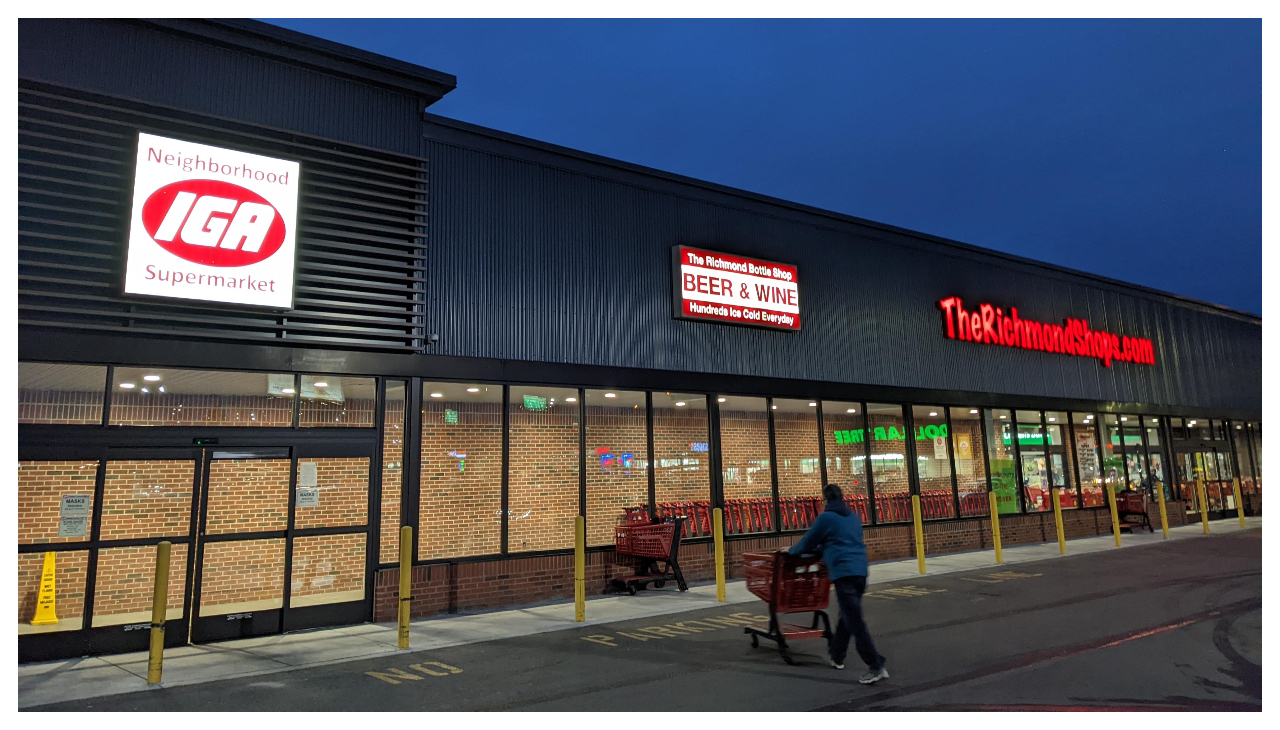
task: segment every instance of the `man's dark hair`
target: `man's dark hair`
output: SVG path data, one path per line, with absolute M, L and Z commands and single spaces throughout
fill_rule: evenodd
M 836 484 L 832 483 L 828 483 L 823 489 L 822 494 L 824 500 L 828 501 L 835 500 L 839 500 L 843 498 L 843 493 L 840 487 Z

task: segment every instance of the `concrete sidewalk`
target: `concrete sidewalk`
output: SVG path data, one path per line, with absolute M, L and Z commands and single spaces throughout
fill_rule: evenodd
M 273 673 L 399 653 L 395 624 L 368 624 L 176 648 L 165 651 L 164 686 L 176 686 Z M 467 615 L 445 616 L 414 620 L 410 627 L 412 652 L 537 634 L 715 607 L 715 584 L 701 584 L 682 594 L 671 589 L 645 591 L 636 596 L 604 596 L 588 599 L 585 624 L 574 623 L 572 601 Z M 146 652 L 19 665 L 19 709 L 65 700 L 83 699 L 146 689 Z M 927 557 L 927 571 L 929 576 L 996 567 L 992 550 Z M 914 558 L 872 564 L 871 585 L 920 578 Z M 1059 557 L 1056 542 L 1005 548 L 1003 567 Z M 1116 549 L 1112 535 L 1069 540 L 1068 556 Z M 727 604 L 756 602 L 741 580 L 727 584 Z M 1123 535 L 1123 548 L 1163 543 L 1160 532 Z M 1169 530 L 1171 540 L 1204 537 L 1199 523 Z M 1241 530 L 1234 519 L 1211 522 L 1212 534 L 1222 535 Z M 1246 529 L 1261 527 L 1262 517 L 1246 518 Z

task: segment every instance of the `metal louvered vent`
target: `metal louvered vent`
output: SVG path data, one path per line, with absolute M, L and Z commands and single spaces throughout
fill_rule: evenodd
M 173 335 L 189 339 L 213 339 L 404 352 L 423 352 L 422 312 L 426 201 L 425 160 L 191 113 L 19 81 L 19 324 L 37 327 Z M 299 161 L 302 167 L 297 237 L 298 257 L 295 308 L 287 312 L 262 312 L 230 307 L 157 302 L 120 297 L 129 216 L 133 159 L 139 130 Z

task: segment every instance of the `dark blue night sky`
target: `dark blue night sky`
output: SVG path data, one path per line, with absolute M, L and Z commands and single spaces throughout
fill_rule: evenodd
M 459 87 L 430 111 L 527 137 L 1100 274 L 1256 313 L 1261 313 L 1261 21 L 1086 21 L 706 21 L 276 20 L 279 25 L 455 74 Z

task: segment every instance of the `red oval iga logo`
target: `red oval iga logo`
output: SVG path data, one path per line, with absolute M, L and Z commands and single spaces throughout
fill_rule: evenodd
M 246 188 L 228 182 L 201 179 L 175 182 L 155 190 L 142 205 L 142 222 L 147 232 L 162 248 L 190 262 L 219 267 L 239 267 L 259 262 L 272 256 L 283 244 L 285 233 L 284 221 L 278 211 L 260 195 Z

